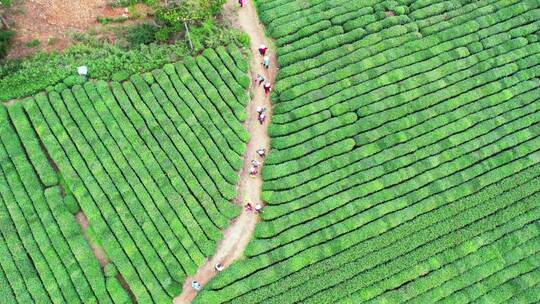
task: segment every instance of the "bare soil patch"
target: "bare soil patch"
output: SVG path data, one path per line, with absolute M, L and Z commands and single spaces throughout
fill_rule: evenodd
M 113 8 L 107 5 L 107 0 L 18 0 L 7 13 L 6 18 L 15 32 L 14 41 L 7 58 L 13 59 L 23 57 L 39 51 L 61 51 L 74 43 L 72 39 L 73 34 L 91 31 L 100 32 L 105 27 L 97 21 L 98 17 L 116 18 L 123 17 L 130 17 L 127 8 Z M 138 4 L 135 10 L 143 12 L 142 17 L 146 16 L 148 8 Z M 37 39 L 40 43 L 37 47 L 27 47 L 28 43 Z
M 90 246 L 94 255 L 97 259 L 98 260 L 101 267 L 103 267 L 109 263 L 110 261 L 101 247 L 96 246 L 90 239 L 87 232 L 89 225 L 88 220 L 82 211 L 79 211 L 75 216 L 77 223 L 81 226 L 81 230 L 85 239 Z

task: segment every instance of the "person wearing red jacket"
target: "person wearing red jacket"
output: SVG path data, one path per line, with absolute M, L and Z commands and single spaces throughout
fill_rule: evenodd
M 269 82 L 266 82 L 263 87 L 266 94 L 268 94 L 270 92 L 271 88 L 271 86 Z
M 259 52 L 261 56 L 265 56 L 266 52 L 269 49 L 263 44 L 261 44 L 261 45 L 258 50 L 259 50 Z

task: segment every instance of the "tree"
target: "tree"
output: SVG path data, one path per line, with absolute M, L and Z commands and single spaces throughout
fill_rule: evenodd
M 173 1 L 168 1 L 160 8 L 156 12 L 156 20 L 163 25 L 162 29 L 156 34 L 159 41 L 168 39 L 171 33 L 180 31 L 183 26 L 191 46 L 193 48 L 189 34 L 189 24 L 199 24 L 211 18 L 220 12 L 222 6 L 226 0 L 177 0 Z

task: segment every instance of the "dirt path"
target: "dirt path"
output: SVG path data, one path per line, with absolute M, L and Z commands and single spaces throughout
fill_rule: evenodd
M 75 216 L 77 223 L 81 226 L 81 230 L 84 238 L 90 246 L 92 251 L 94 255 L 98 261 L 101 267 L 103 267 L 109 263 L 110 262 L 102 248 L 95 245 L 90 239 L 87 232 L 89 225 L 88 220 L 82 211 L 79 211 Z
M 245 125 L 250 135 L 250 140 L 247 144 L 243 167 L 241 171 L 237 191 L 237 200 L 240 205 L 250 201 L 253 205 L 261 202 L 262 180 L 259 174 L 256 178 L 249 177 L 249 170 L 251 166 L 251 160 L 255 159 L 260 160 L 255 150 L 263 147 L 269 150 L 270 139 L 266 130 L 271 119 L 271 106 L 270 97 L 264 94 L 262 87 L 252 86 L 251 91 L 253 97 L 247 107 L 248 118 Z M 224 237 L 219 243 L 215 255 L 202 266 L 193 277 L 188 277 L 184 284 L 182 293 L 173 300 L 173 304 L 182 304 L 189 303 L 197 296 L 197 291 L 190 286 L 193 279 L 197 280 L 203 287 L 217 274 L 213 267 L 217 263 L 221 263 L 225 268 L 241 257 L 245 248 L 250 240 L 259 217 L 253 212 L 248 212 L 244 209 L 239 217 L 233 220 L 231 224 L 224 232 Z M 247 33 L 251 39 L 250 47 L 252 56 L 250 64 L 250 73 L 254 74 L 259 73 L 263 75 L 273 84 L 277 73 L 277 64 L 271 44 L 265 36 L 263 27 L 260 23 L 253 4 L 248 0 L 244 7 L 238 10 L 236 20 L 233 20 L 235 26 Z M 262 59 L 258 52 L 259 45 L 264 43 L 270 47 L 271 64 L 269 70 L 264 70 L 262 66 Z M 263 126 L 258 123 L 256 110 L 257 106 L 267 107 L 267 120 Z M 225 6 L 226 11 L 235 11 L 238 4 L 238 0 L 229 0 Z
M 76 221 L 79 225 L 84 238 L 90 246 L 93 253 L 102 268 L 110 262 L 110 261 L 103 249 L 95 244 L 90 238 L 88 234 L 89 223 L 87 218 L 83 212 L 79 211 L 75 216 Z M 134 294 L 131 290 L 129 286 L 122 275 L 118 271 L 116 278 L 124 289 L 128 294 L 132 302 L 133 303 L 137 303 L 136 298 Z

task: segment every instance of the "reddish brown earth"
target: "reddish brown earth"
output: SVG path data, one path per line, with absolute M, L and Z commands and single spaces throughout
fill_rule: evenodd
M 74 43 L 72 36 L 76 33 L 85 33 L 91 31 L 98 33 L 103 32 L 105 27 L 97 21 L 97 17 L 117 18 L 123 16 L 128 18 L 128 12 L 126 8 L 113 8 L 108 6 L 106 0 L 18 0 L 6 14 L 6 19 L 15 33 L 14 41 L 7 58 L 17 58 L 29 55 L 39 51 L 61 51 Z M 35 39 L 40 40 L 40 46 L 29 48 L 26 44 Z M 144 17 L 148 12 L 148 8 L 138 5 L 136 10 L 141 12 Z
M 94 255 L 97 259 L 101 267 L 103 267 L 109 263 L 110 261 L 107 257 L 103 249 L 95 245 L 90 239 L 87 232 L 89 225 L 88 220 L 82 211 L 79 211 L 75 216 L 75 218 L 77 222 L 81 227 L 81 229 L 83 236 L 87 242 L 90 246 Z

